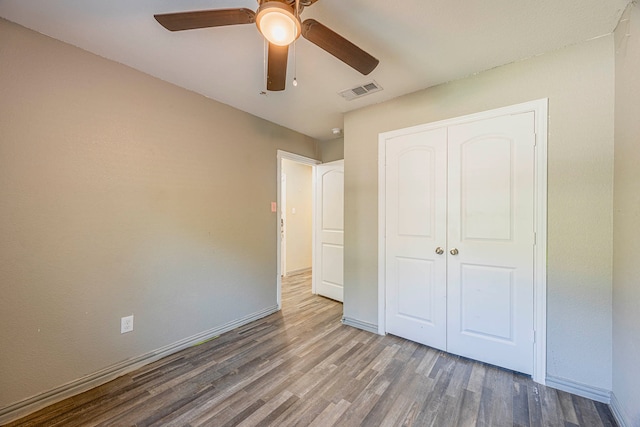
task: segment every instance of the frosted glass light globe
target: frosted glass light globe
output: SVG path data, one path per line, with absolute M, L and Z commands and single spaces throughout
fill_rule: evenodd
M 259 30 L 262 34 L 269 42 L 279 46 L 288 46 L 299 37 L 301 27 L 299 19 L 293 13 L 293 9 L 287 5 L 279 2 L 270 1 L 261 5 L 256 16 L 256 24 Z

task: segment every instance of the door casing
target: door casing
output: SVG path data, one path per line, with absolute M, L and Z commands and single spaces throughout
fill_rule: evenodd
M 535 189 L 534 210 L 535 238 L 534 261 L 534 325 L 535 326 L 533 380 L 544 385 L 546 373 L 546 248 L 547 240 L 547 141 L 548 99 L 545 98 L 501 108 L 383 133 L 379 134 L 378 149 L 378 333 L 382 335 L 386 334 L 386 261 L 386 242 L 385 238 L 386 216 L 386 148 L 387 140 L 398 136 L 427 131 L 439 128 L 493 118 L 505 115 L 533 112 L 535 116 L 535 131 L 536 135 L 535 154 Z
M 284 221 L 284 217 L 286 216 L 286 203 L 287 183 L 286 174 L 281 172 L 281 184 L 280 191 L 281 197 L 278 198 L 277 206 L 279 207 L 280 217 L 279 219 L 280 223 L 280 249 L 281 253 L 280 258 L 280 274 L 281 276 L 285 275 L 287 271 L 286 266 L 286 255 L 287 251 L 286 238 L 287 225 Z

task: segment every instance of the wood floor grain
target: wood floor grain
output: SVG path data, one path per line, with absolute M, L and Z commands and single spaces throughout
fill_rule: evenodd
M 590 426 L 616 426 L 615 422 L 607 405 L 535 384 L 529 377 L 449 354 L 393 336 L 380 336 L 340 324 L 342 304 L 311 294 L 310 273 L 301 273 L 283 280 L 283 311 L 222 335 L 215 339 L 172 355 L 101 386 L 46 408 L 8 425 L 13 426 L 420 426 Z

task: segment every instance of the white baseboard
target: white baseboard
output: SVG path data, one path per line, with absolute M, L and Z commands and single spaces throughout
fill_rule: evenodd
M 287 276 L 299 274 L 303 273 L 310 272 L 312 271 L 312 267 L 307 267 L 305 268 L 288 271 L 286 272 L 284 276 Z
M 353 327 L 377 334 L 378 334 L 378 326 L 375 324 L 347 317 L 343 317 L 341 322 L 345 325 Z
M 7 423 L 30 414 L 36 411 L 75 395 L 89 390 L 135 370 L 143 366 L 184 349 L 198 344 L 239 327 L 272 314 L 278 311 L 277 305 L 260 311 L 186 338 L 142 355 L 122 361 L 91 374 L 45 392 L 0 409 L 0 426 Z
M 563 378 L 550 376 L 546 376 L 546 386 L 547 386 L 593 400 L 608 404 L 611 402 L 611 391 L 588 385 Z
M 610 407 L 614 417 L 619 427 L 630 427 L 632 426 L 630 417 L 617 399 L 615 393 L 611 392 L 611 400 Z

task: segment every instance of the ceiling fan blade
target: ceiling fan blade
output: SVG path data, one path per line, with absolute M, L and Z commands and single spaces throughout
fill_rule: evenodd
M 155 18 L 162 26 L 171 31 L 176 31 L 223 26 L 242 24 L 249 24 L 255 22 L 255 12 L 249 9 L 243 8 L 235 9 L 223 9 L 159 14 L 154 15 Z
M 349 41 L 322 24 L 313 19 L 306 19 L 302 25 L 302 34 L 305 38 L 358 71 L 364 75 L 368 74 L 375 69 L 379 62 L 379 60 L 375 58 Z
M 288 54 L 288 46 L 280 46 L 269 43 L 267 74 L 267 90 L 272 91 L 281 91 L 285 89 Z

